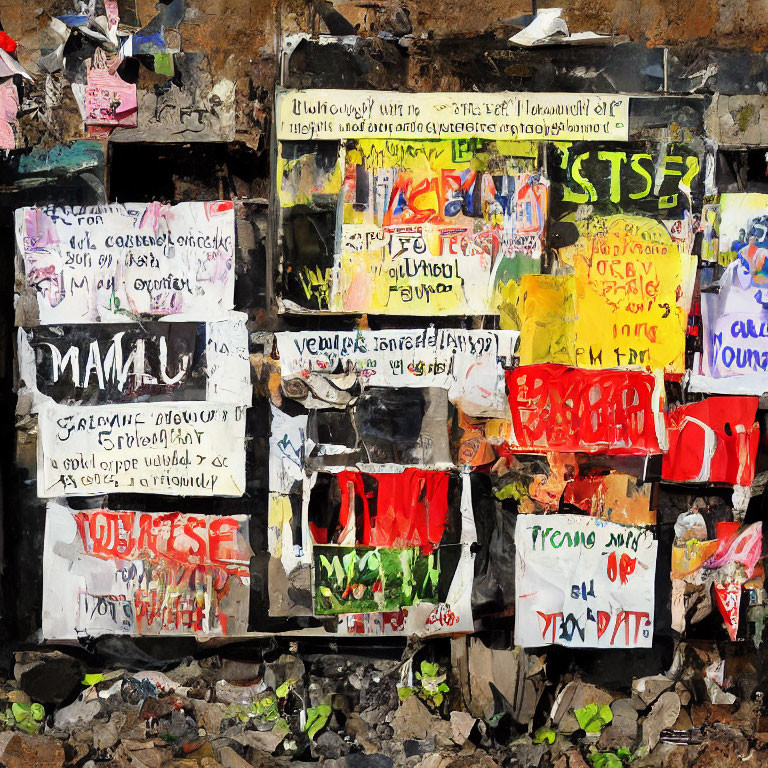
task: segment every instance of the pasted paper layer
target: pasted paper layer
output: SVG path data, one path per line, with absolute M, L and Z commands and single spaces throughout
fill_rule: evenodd
M 651 647 L 654 621 L 654 586 L 657 544 L 650 531 L 639 527 L 621 525 L 593 518 L 559 513 L 555 515 L 519 515 L 515 532 L 516 560 L 515 643 L 527 648 L 553 644 L 589 648 L 616 648 Z

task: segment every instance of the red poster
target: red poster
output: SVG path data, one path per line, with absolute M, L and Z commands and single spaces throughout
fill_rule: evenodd
M 759 427 L 755 420 L 758 398 L 749 396 L 717 396 L 707 398 L 700 402 L 678 407 L 667 415 L 667 426 L 669 449 L 663 458 L 662 477 L 666 480 L 684 482 L 723 482 L 749 486 L 755 478 L 755 459 L 759 438 Z
M 729 634 L 731 640 L 736 641 L 739 623 L 739 616 L 741 593 L 741 585 L 733 583 L 728 584 L 714 583 L 714 589 L 717 603 Z
M 656 379 L 647 372 L 623 370 L 587 370 L 552 364 L 537 364 L 506 371 L 506 376 L 513 431 L 511 450 L 528 452 L 559 451 L 642 455 L 661 452 L 658 440 L 656 419 L 659 414 L 659 396 L 655 395 Z
M 363 472 L 343 471 L 336 475 L 340 493 L 339 528 L 345 530 L 349 523 L 349 512 L 357 507 L 362 515 L 356 539 L 358 545 L 391 548 L 421 547 L 428 552 L 440 543 L 447 525 L 449 472 L 406 468 L 396 473 L 366 473 L 365 477 L 372 481 L 366 488 Z M 315 542 L 326 543 L 329 532 L 310 524 Z

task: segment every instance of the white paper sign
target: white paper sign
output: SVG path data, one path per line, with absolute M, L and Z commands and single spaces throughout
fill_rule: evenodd
M 553 644 L 589 648 L 615 648 L 652 647 L 654 608 L 654 587 L 657 545 L 651 532 L 641 527 L 619 525 L 591 517 L 567 514 L 537 515 L 519 514 L 515 534 L 516 555 L 515 644 L 526 647 L 537 647 Z
M 615 94 L 535 93 L 498 92 L 494 93 L 405 93 L 401 92 L 316 89 L 278 93 L 277 120 L 277 140 L 336 140 L 344 138 L 447 138 L 476 137 L 492 139 L 591 140 L 628 141 L 629 97 Z
M 94 406 L 64 406 L 48 403 L 41 406 L 38 418 L 38 496 L 45 498 L 61 496 L 87 496 L 122 492 L 185 496 L 241 496 L 245 489 L 245 406 L 181 402 Z
M 252 400 L 251 369 L 248 346 L 247 313 L 230 312 L 225 320 L 206 323 L 206 362 L 208 378 L 207 387 L 207 399 L 212 402 L 241 403 L 250 406 Z
M 21 283 L 37 292 L 39 324 L 106 322 L 126 322 L 137 316 L 176 316 L 191 320 L 213 320 L 233 308 L 235 235 L 233 203 L 228 201 L 188 202 L 173 206 L 156 203 L 115 204 L 104 206 L 73 208 L 19 208 L 14 216 Z
M 511 365 L 519 333 L 514 331 L 443 329 L 430 328 L 413 330 L 285 332 L 276 334 L 283 378 L 314 373 L 333 373 L 352 369 L 367 386 L 403 387 L 441 387 L 449 390 L 449 398 L 471 415 L 504 415 L 507 411 L 503 364 Z
M 304 468 L 305 446 L 308 416 L 302 415 L 291 417 L 271 404 L 272 422 L 269 449 L 269 491 L 287 495 L 304 481 Z

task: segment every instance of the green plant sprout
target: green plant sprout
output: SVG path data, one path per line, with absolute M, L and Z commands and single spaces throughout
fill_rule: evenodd
M 331 714 L 332 710 L 330 705 L 325 703 L 314 707 L 308 708 L 307 713 L 307 718 L 304 730 L 312 741 L 317 734 L 326 724 Z
M 444 699 L 444 694 L 450 690 L 446 682 L 446 673 L 441 673 L 439 665 L 422 660 L 420 667 L 420 672 L 416 672 L 416 677 L 420 684 L 416 686 L 403 686 L 398 689 L 399 698 L 403 700 L 415 694 L 429 705 L 436 709 L 440 707 Z
M 225 716 L 246 723 L 252 720 L 257 720 L 263 723 L 276 723 L 281 721 L 287 729 L 287 725 L 281 715 L 282 710 L 280 702 L 285 699 L 297 684 L 296 679 L 290 678 L 277 687 L 275 692 L 268 691 L 244 705 L 235 703 L 229 705 L 225 711 Z
M 540 744 L 545 742 L 550 745 L 554 744 L 557 737 L 556 731 L 545 726 L 536 730 L 533 736 L 532 740 L 534 744 Z
M 613 752 L 594 752 L 587 756 L 593 768 L 624 768 L 637 758 L 641 756 L 641 751 L 633 754 L 629 748 L 621 748 Z

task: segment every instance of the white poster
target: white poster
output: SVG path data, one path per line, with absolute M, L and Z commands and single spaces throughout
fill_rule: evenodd
M 504 365 L 511 366 L 519 334 L 515 331 L 441 329 L 431 328 L 405 330 L 315 331 L 276 333 L 283 379 L 312 374 L 333 374 L 353 371 L 366 386 L 404 387 L 438 387 L 447 389 L 449 398 L 469 415 L 504 416 L 508 411 L 504 378 Z
M 225 320 L 206 323 L 206 340 L 207 400 L 211 402 L 224 402 L 251 405 L 253 394 L 251 382 L 251 369 L 249 353 L 247 322 L 247 313 L 230 312 Z
M 305 447 L 308 416 L 302 415 L 291 417 L 271 404 L 272 420 L 269 447 L 269 492 L 281 494 L 288 494 L 300 487 L 304 479 L 304 469 Z
M 104 634 L 157 635 L 236 636 L 247 633 L 250 590 L 250 559 L 253 554 L 249 543 L 248 516 L 190 515 L 177 512 L 161 513 L 100 509 L 77 511 L 52 501 L 47 505 L 43 563 L 43 634 L 46 639 L 72 639 Z
M 186 496 L 242 496 L 245 489 L 245 406 L 182 402 L 94 406 L 64 406 L 48 403 L 41 406 L 38 418 L 38 496 L 45 498 L 61 496 L 88 496 L 120 492 Z
M 22 297 L 31 291 L 36 295 L 37 324 L 54 324 L 105 322 L 126 322 L 141 316 L 174 316 L 190 320 L 215 320 L 233 307 L 235 242 L 234 207 L 230 201 L 180 203 L 174 206 L 157 203 L 134 203 L 78 208 L 20 208 L 14 214 L 19 261 L 17 282 L 24 286 Z M 24 306 L 24 322 L 32 325 L 29 306 Z
M 536 647 L 554 644 L 583 648 L 615 648 L 652 647 L 654 608 L 654 591 L 657 545 L 650 530 L 639 527 L 619 525 L 592 517 L 566 514 L 541 515 L 521 514 L 517 516 L 515 535 L 516 556 L 515 598 L 515 645 Z
M 500 92 L 492 93 L 408 93 L 381 91 L 316 89 L 279 92 L 277 104 L 277 140 L 336 140 L 346 138 L 452 138 L 475 137 L 492 139 L 567 140 L 598 140 L 627 141 L 629 130 L 629 97 L 617 94 L 535 93 Z

